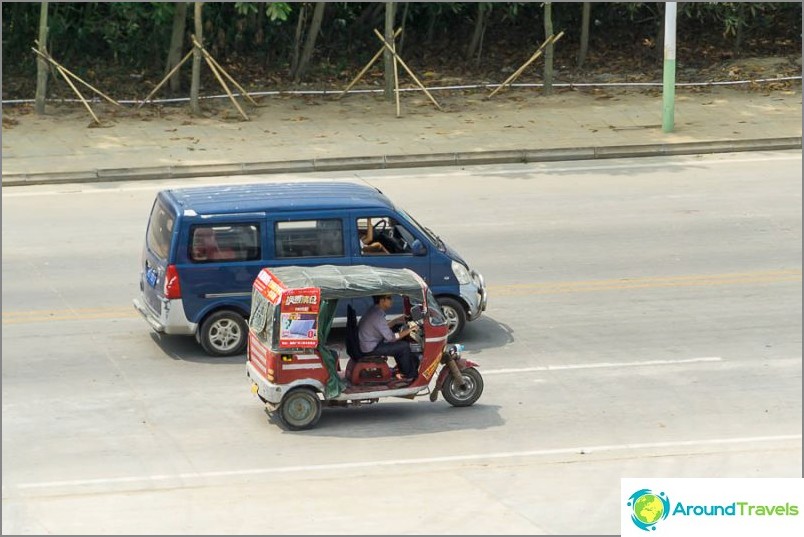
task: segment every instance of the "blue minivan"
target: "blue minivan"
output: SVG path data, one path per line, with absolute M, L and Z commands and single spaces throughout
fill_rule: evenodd
M 247 340 L 246 320 L 249 314 L 253 281 L 262 268 L 292 265 L 371 265 L 390 268 L 411 268 L 426 280 L 449 322 L 449 340 L 455 340 L 467 322 L 477 319 L 486 308 L 487 296 L 484 279 L 434 233 L 395 205 L 379 190 L 362 184 L 332 181 L 312 181 L 169 189 L 158 192 L 150 214 L 142 256 L 140 295 L 133 303 L 155 331 L 167 334 L 194 335 L 207 353 L 218 357 L 243 353 Z M 336 325 L 345 325 L 345 300 L 336 313 Z M 366 310 L 370 303 L 352 304 L 359 313 Z

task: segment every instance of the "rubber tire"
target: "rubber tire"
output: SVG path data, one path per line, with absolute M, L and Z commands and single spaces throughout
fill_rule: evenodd
M 462 332 L 466 324 L 466 313 L 464 307 L 458 300 L 448 297 L 438 297 L 437 301 L 441 307 L 449 324 L 448 338 L 448 342 L 452 343 L 455 342 Z
M 231 356 L 244 352 L 248 338 L 248 330 L 246 322 L 242 315 L 232 310 L 222 310 L 213 313 L 206 318 L 201 325 L 199 333 L 199 341 L 204 350 L 211 356 Z M 237 340 L 227 344 L 222 344 L 214 342 L 220 330 L 229 331 Z
M 455 386 L 455 381 L 451 373 L 447 376 L 441 389 L 444 399 L 453 406 L 458 407 L 465 407 L 470 406 L 476 402 L 480 397 L 483 391 L 484 385 L 482 377 L 478 371 L 474 368 L 468 368 L 460 370 L 468 388 L 462 392 L 459 387 Z
M 321 416 L 323 407 L 318 395 L 313 389 L 302 387 L 291 390 L 284 396 L 276 412 L 283 426 L 288 430 L 295 431 L 312 428 L 319 420 Z

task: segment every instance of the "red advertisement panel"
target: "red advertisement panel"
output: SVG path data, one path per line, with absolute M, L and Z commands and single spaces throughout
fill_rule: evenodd
M 314 348 L 318 343 L 318 317 L 320 301 L 320 288 L 305 288 L 303 289 L 288 289 L 283 291 L 281 295 L 280 318 L 280 334 L 279 347 Z
M 273 304 L 277 305 L 283 292 L 286 290 L 282 282 L 277 279 L 267 270 L 263 269 L 259 274 L 254 283 L 256 289 L 267 299 Z

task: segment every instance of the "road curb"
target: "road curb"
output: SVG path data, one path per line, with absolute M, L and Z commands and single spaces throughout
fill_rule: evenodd
M 232 175 L 290 173 L 448 166 L 463 166 L 489 164 L 522 163 L 677 155 L 802 149 L 802 136 L 746 140 L 729 140 L 620 146 L 506 150 L 470 152 L 370 156 L 219 164 L 103 169 L 72 172 L 46 172 L 26 174 L 3 174 L 2 187 L 68 183 L 166 179 Z

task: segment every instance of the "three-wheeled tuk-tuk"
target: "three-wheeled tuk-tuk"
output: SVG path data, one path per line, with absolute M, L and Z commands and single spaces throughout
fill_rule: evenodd
M 309 267 L 291 266 L 263 269 L 254 282 L 249 327 L 247 374 L 252 384 L 252 390 L 285 427 L 291 430 L 309 429 L 318 422 L 324 406 L 346 406 L 373 403 L 384 397 L 412 398 L 427 395 L 434 402 L 441 391 L 448 403 L 458 407 L 471 406 L 483 392 L 483 381 L 476 364 L 459 356 L 463 346 L 447 344 L 448 323 L 438 303 L 421 277 L 410 269 L 391 269 L 359 265 L 355 266 L 322 265 Z M 346 349 L 349 359 L 345 368 L 341 368 L 337 350 L 328 346 L 327 342 L 338 301 L 377 295 L 398 295 L 404 299 L 405 326 L 418 326 L 409 334 L 411 349 L 419 364 L 415 379 L 398 381 L 387 356 L 361 353 L 358 340 L 356 311 L 347 307 Z

